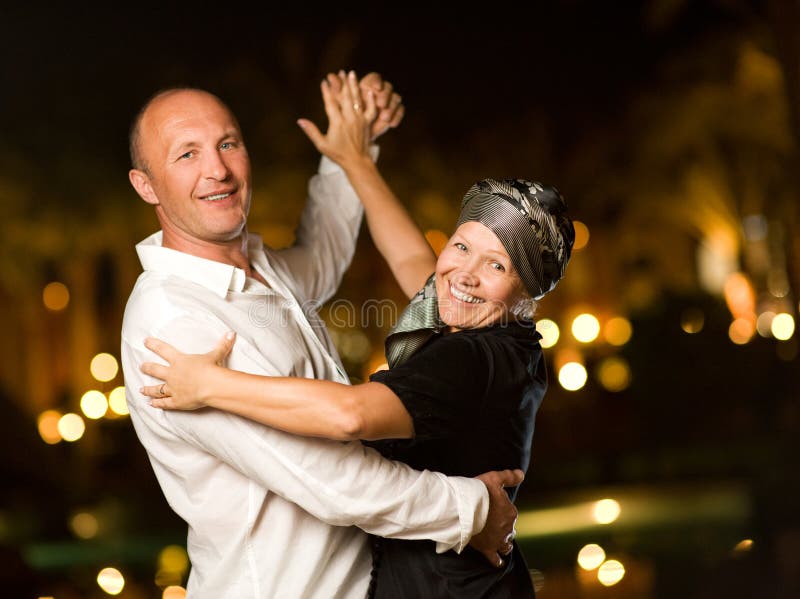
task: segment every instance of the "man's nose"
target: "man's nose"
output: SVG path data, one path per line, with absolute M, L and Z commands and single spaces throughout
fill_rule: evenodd
M 206 154 L 206 159 L 204 163 L 204 175 L 205 177 L 221 181 L 227 179 L 230 174 L 230 170 L 219 152 L 217 151 Z

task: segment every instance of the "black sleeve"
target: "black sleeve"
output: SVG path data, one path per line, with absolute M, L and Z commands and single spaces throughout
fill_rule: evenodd
M 466 336 L 457 333 L 433 340 L 404 363 L 390 370 L 379 371 L 370 377 L 371 381 L 386 385 L 399 397 L 412 417 L 416 441 L 448 437 L 475 424 L 482 408 L 490 383 L 495 377 L 495 360 L 490 347 L 477 336 Z

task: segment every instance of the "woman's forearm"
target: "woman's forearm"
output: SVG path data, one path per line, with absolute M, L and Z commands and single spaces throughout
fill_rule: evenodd
M 362 158 L 342 165 L 350 181 L 364 206 L 369 230 L 376 247 L 385 259 L 399 284 L 408 297 L 412 297 L 424 284 L 429 275 L 435 270 L 436 256 L 417 225 L 389 187 L 371 159 Z
M 379 383 L 370 383 L 354 386 L 328 381 L 290 377 L 266 377 L 215 367 L 203 401 L 208 406 L 235 414 L 290 433 L 341 440 L 393 438 L 408 438 L 413 436 L 413 424 L 401 401 L 391 390 Z

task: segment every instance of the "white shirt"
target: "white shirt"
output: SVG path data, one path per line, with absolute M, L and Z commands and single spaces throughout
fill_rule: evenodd
M 311 179 L 308 199 L 293 248 L 280 251 L 267 250 L 257 236 L 249 236 L 249 256 L 253 268 L 270 284 L 268 288 L 238 268 L 162 247 L 160 232 L 136 245 L 144 270 L 133 289 L 125 311 L 122 333 L 122 360 L 131 419 L 170 506 L 189 524 L 187 544 L 192 567 L 187 589 L 190 599 L 303 598 L 365 597 L 372 560 L 364 531 L 394 538 L 425 538 L 437 541 L 439 550 L 461 550 L 485 523 L 489 495 L 481 481 L 412 470 L 404 464 L 383 459 L 377 452 L 356 442 L 345 443 L 290 435 L 212 408 L 193 412 L 167 411 L 152 408 L 137 389 L 155 381 L 138 370 L 142 362 L 159 360 L 142 345 L 145 336 L 159 337 L 186 353 L 208 352 L 229 329 L 238 333 L 228 367 L 256 374 L 308 377 L 348 382 L 321 319 L 305 316 L 309 299 L 327 300 L 335 291 L 353 253 L 362 214 L 361 206 L 340 169 L 324 159 L 319 173 Z

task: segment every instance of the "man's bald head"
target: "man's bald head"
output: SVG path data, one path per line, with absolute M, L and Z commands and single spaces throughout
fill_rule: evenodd
M 231 110 L 219 97 L 202 89 L 189 87 L 174 87 L 158 91 L 147 100 L 135 116 L 129 131 L 129 150 L 132 167 L 149 173 L 149 167 L 142 148 L 142 137 L 143 123 L 149 112 L 163 102 L 183 94 L 192 95 L 202 95 L 213 99 L 230 114 L 232 118 L 236 122 Z

